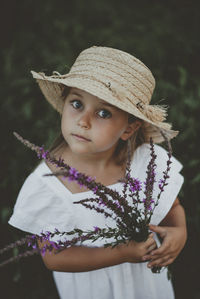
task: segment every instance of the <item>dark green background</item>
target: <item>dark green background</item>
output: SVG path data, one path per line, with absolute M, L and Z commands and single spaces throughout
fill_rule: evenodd
M 166 100 L 162 103 L 172 106 L 169 112 L 169 121 L 173 123 L 173 127 L 181 132 L 173 144 L 174 154 L 184 165 L 183 174 L 185 178 L 185 183 L 179 197 L 186 210 L 188 225 L 188 241 L 183 251 L 173 265 L 173 278 L 177 299 L 189 298 L 194 299 L 200 298 L 200 285 L 199 281 L 200 265 L 199 253 L 200 249 L 200 205 L 199 198 L 200 170 L 199 139 L 200 127 L 199 123 L 200 111 L 200 62 L 199 58 L 200 48 L 199 32 L 200 28 L 200 6 L 199 1 L 142 0 L 138 1 L 101 0 L 97 1 L 83 0 L 66 1 L 58 0 L 48 0 L 38 1 L 28 0 L 14 1 L 1 1 L 1 24 L 0 77 L 1 115 L 0 119 L 1 141 L 0 183 L 1 187 L 1 206 L 0 217 L 1 247 L 18 238 L 22 235 L 7 224 L 9 218 L 19 190 L 25 178 L 36 164 L 37 160 L 34 154 L 24 147 L 13 137 L 12 132 L 16 131 L 26 138 L 38 144 L 49 145 L 53 139 L 59 126 L 59 116 L 44 99 L 30 74 L 30 70 L 43 71 L 50 75 L 55 69 L 61 73 L 66 73 L 81 50 L 93 45 L 101 45 L 115 47 L 133 54 L 150 67 L 157 81 L 157 85 L 153 98 L 153 103 L 160 103 L 161 98 Z M 57 299 L 57 294 L 49 272 L 44 267 L 39 257 L 34 257 L 0 269 L 1 289 L 2 298 Z

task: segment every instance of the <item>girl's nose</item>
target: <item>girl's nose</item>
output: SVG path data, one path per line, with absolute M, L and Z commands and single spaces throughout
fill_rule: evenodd
M 79 119 L 78 122 L 78 126 L 82 127 L 80 128 L 89 129 L 91 127 L 91 123 L 89 114 L 88 113 L 84 113 Z

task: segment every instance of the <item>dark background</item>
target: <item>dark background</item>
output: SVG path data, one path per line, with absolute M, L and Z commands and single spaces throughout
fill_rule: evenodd
M 38 1 L 28 0 L 14 1 L 1 1 L 0 32 L 1 39 L 0 60 L 0 109 L 1 113 L 0 122 L 1 145 L 0 180 L 1 191 L 0 196 L 1 203 L 0 222 L 1 247 L 24 235 L 9 226 L 7 222 L 11 214 L 17 195 L 24 180 L 38 161 L 34 154 L 19 143 L 11 132 L 16 131 L 36 144 L 48 146 L 52 141 L 59 127 L 59 116 L 44 99 L 34 81 L 31 77 L 30 70 L 43 71 L 50 75 L 55 69 L 61 73 L 67 73 L 74 60 L 82 50 L 93 45 L 98 45 L 114 47 L 129 52 L 140 59 L 152 70 L 157 82 L 156 89 L 153 96 L 153 103 L 157 103 L 164 98 L 163 104 L 170 105 L 169 120 L 180 133 L 173 145 L 174 154 L 184 165 L 183 174 L 185 178 L 185 182 L 179 197 L 186 211 L 188 226 L 188 240 L 184 249 L 173 265 L 173 281 L 177 299 L 189 298 L 194 299 L 200 298 L 200 285 L 199 281 L 200 265 L 200 203 L 199 199 L 200 171 L 199 139 L 200 127 L 199 121 L 200 113 L 200 41 L 199 37 L 200 25 L 200 1 L 143 0 L 137 1 L 101 0 L 97 1 L 83 0 L 66 1 L 58 0 L 48 0 Z M 57 299 L 57 295 L 50 272 L 46 270 L 39 257 L 32 257 L 0 269 L 1 292 L 2 298 Z M 10 255 L 18 253 L 12 251 Z

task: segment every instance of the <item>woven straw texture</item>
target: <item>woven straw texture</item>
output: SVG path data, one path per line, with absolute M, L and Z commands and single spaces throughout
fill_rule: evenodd
M 148 143 L 150 137 L 152 137 L 155 143 L 163 142 L 163 137 L 160 131 L 161 129 L 166 137 L 170 139 L 176 136 L 178 132 L 171 130 L 171 125 L 165 122 L 167 113 L 165 108 L 157 105 L 150 105 L 150 101 L 155 87 L 155 80 L 149 68 L 143 64 L 140 60 L 129 54 L 120 50 L 107 47 L 101 47 L 93 46 L 81 52 L 74 63 L 68 74 L 62 75 L 57 73 L 51 76 L 47 76 L 43 73 L 38 73 L 31 71 L 32 75 L 37 81 L 45 97 L 58 112 L 62 114 L 64 102 L 63 91 L 66 86 L 71 87 L 75 87 L 83 90 L 141 119 L 144 121 L 143 129 L 145 133 L 145 138 Z

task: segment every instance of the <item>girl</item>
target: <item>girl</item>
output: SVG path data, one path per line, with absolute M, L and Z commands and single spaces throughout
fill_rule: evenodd
M 164 122 L 166 114 L 165 110 L 161 107 L 149 105 L 155 85 L 154 77 L 148 68 L 139 60 L 125 52 L 113 48 L 95 46 L 81 52 L 68 74 L 62 76 L 58 74 L 49 77 L 42 73 L 32 72 L 46 98 L 62 116 L 61 125 L 61 135 L 50 150 L 57 158 L 62 157 L 66 163 L 102 183 L 122 193 L 122 184 L 118 182 L 125 174 L 128 142 L 131 146 L 132 156 L 131 175 L 145 181 L 147 165 L 150 157 L 149 138 L 153 138 L 154 144 L 164 141 L 160 129 L 170 139 L 177 135 L 176 131 L 171 130 L 171 126 Z M 158 299 L 169 299 L 174 298 L 172 286 L 167 278 L 166 269 L 159 274 L 153 274 L 148 268 L 155 266 L 166 266 L 173 262 L 185 244 L 186 238 L 186 228 L 184 211 L 177 198 L 183 179 L 179 172 L 182 166 L 174 157 L 167 186 L 153 215 L 150 229 L 159 234 L 163 241 L 158 249 L 152 233 L 146 242 L 137 243 L 133 241 L 125 245 L 120 245 L 112 249 L 103 247 L 103 240 L 81 246 L 74 246 L 64 250 L 57 254 L 48 252 L 42 257 L 46 266 L 52 270 L 60 298 L 79 299 L 119 299 L 124 298 L 141 299 L 145 298 Z M 19 194 L 12 216 L 8 222 L 12 225 L 29 233 L 39 234 L 43 231 L 52 231 L 56 228 L 61 231 L 69 231 L 76 227 L 84 229 L 91 229 L 95 226 L 102 227 L 114 225 L 111 219 L 106 219 L 103 215 L 87 209 L 80 205 L 73 205 L 73 202 L 94 195 L 91 191 L 82 189 L 76 183 L 54 177 L 43 177 L 42 175 L 56 170 L 53 166 L 42 162 L 30 175 L 26 180 Z M 167 155 L 164 149 L 156 144 L 155 149 L 157 157 L 157 180 L 161 178 L 166 166 Z M 155 186 L 154 195 L 158 194 L 159 188 Z M 38 241 L 38 245 L 41 249 L 45 244 Z

